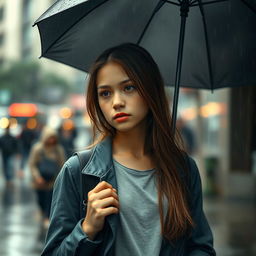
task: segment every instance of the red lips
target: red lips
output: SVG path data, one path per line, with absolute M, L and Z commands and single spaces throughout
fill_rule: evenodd
M 131 116 L 129 114 L 121 112 L 122 113 L 117 113 L 114 117 L 114 119 L 121 118 L 119 117 Z

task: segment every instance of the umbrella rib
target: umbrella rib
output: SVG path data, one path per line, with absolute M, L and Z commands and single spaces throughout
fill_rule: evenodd
M 165 1 L 165 2 L 178 6 L 179 6 L 181 5 L 172 1 Z M 180 2 L 180 1 L 179 0 L 179 2 Z
M 190 5 L 193 7 L 196 6 L 200 6 L 201 4 L 201 6 L 209 4 L 220 3 L 218 2 L 230 1 L 228 0 L 218 0 L 206 2 L 202 3 L 201 0 L 199 5 L 198 3 L 196 4 L 194 3 L 198 2 L 199 2 L 199 0 L 197 0 L 193 1 L 194 2 Z
M 256 8 L 254 7 L 250 4 L 244 0 L 241 0 L 245 5 L 255 13 L 256 13 Z
M 167 1 L 160 0 L 159 1 L 156 6 L 149 19 L 142 32 L 137 42 L 138 46 L 139 45 L 143 37 L 146 32 L 147 28 L 148 30 L 149 24 L 150 24 L 152 20 L 155 15 L 164 4 Z
M 211 90 L 213 93 L 213 77 L 212 72 L 211 57 L 209 45 L 208 35 L 208 31 L 207 30 L 205 16 L 203 6 L 200 4 L 202 3 L 201 0 L 198 0 L 200 11 L 202 16 L 203 24 L 205 39 L 207 55 L 207 59 L 209 71 L 210 80 Z

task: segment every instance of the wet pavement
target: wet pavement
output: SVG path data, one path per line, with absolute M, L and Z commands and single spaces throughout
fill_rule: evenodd
M 4 186 L 3 182 L 0 183 L 0 256 L 39 256 L 43 243 L 40 221 L 40 214 L 36 204 L 35 195 L 30 186 L 29 180 L 15 180 L 14 185 L 9 187 Z
M 215 244 L 215 248 L 218 256 L 256 256 L 256 234 L 255 230 L 256 226 L 256 202 L 251 200 L 235 200 L 211 199 L 207 198 L 204 201 L 206 215 L 212 229 L 214 236 Z
M 5 187 L 3 180 L 2 173 L 0 170 L 0 256 L 39 256 L 43 245 L 44 235 L 43 230 L 40 224 L 40 215 L 39 210 L 36 204 L 35 192 L 30 188 L 30 178 L 28 170 L 24 179 L 16 178 L 13 187 Z M 256 256 L 256 234 L 255 230 L 256 224 L 256 202 L 248 201 L 235 201 L 210 198 L 205 198 L 205 212 L 213 231 L 215 239 L 215 246 L 218 256 Z

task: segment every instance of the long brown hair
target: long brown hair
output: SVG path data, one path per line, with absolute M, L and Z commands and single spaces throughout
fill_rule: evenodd
M 98 71 L 108 62 L 114 62 L 120 64 L 127 74 L 137 87 L 139 92 L 148 104 L 149 108 L 149 114 L 147 120 L 147 130 L 145 146 L 146 151 L 152 153 L 157 168 L 157 179 L 158 193 L 159 209 L 162 232 L 163 236 L 171 242 L 187 233 L 193 225 L 193 221 L 190 214 L 187 196 L 186 184 L 182 177 L 187 169 L 184 154 L 179 145 L 176 138 L 171 131 L 171 117 L 168 102 L 165 93 L 163 80 L 157 65 L 149 53 L 143 48 L 135 44 L 127 43 L 105 50 L 98 58 L 95 62 L 90 72 L 87 95 L 87 107 L 88 113 L 94 125 L 95 131 L 100 131 L 102 136 L 101 140 L 107 136 L 116 134 L 114 128 L 109 125 L 101 111 L 98 101 L 97 88 L 96 84 Z M 166 216 L 164 210 L 164 200 L 166 197 L 168 204 L 168 208 Z

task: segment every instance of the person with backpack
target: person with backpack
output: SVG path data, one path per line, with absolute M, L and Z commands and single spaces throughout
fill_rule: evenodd
M 50 211 L 52 196 L 53 185 L 56 178 L 65 160 L 65 155 L 63 147 L 59 143 L 57 133 L 55 130 L 49 127 L 45 126 L 42 131 L 40 140 L 33 145 L 29 157 L 29 168 L 31 172 L 33 189 L 35 189 L 37 196 L 38 204 L 42 213 L 43 225 L 46 229 L 48 227 Z
M 176 138 L 171 129 L 171 117 L 164 87 L 164 83 L 157 65 L 149 53 L 143 48 L 134 44 L 127 43 L 105 50 L 96 60 L 91 69 L 87 93 L 87 110 L 95 129 L 96 137 L 91 149 L 85 154 L 81 152 L 71 157 L 64 165 L 55 182 L 49 228 L 42 256 L 89 256 L 93 255 L 102 256 L 146 256 L 165 256 L 169 255 L 184 256 L 215 256 L 212 233 L 204 214 L 202 204 L 202 191 L 200 177 L 196 164 L 178 144 Z
M 0 149 L 2 153 L 2 159 L 3 171 L 7 186 L 11 186 L 13 185 L 14 173 L 14 157 L 20 153 L 19 146 L 17 138 L 10 134 L 10 128 L 9 126 L 5 129 L 5 133 L 0 138 Z

